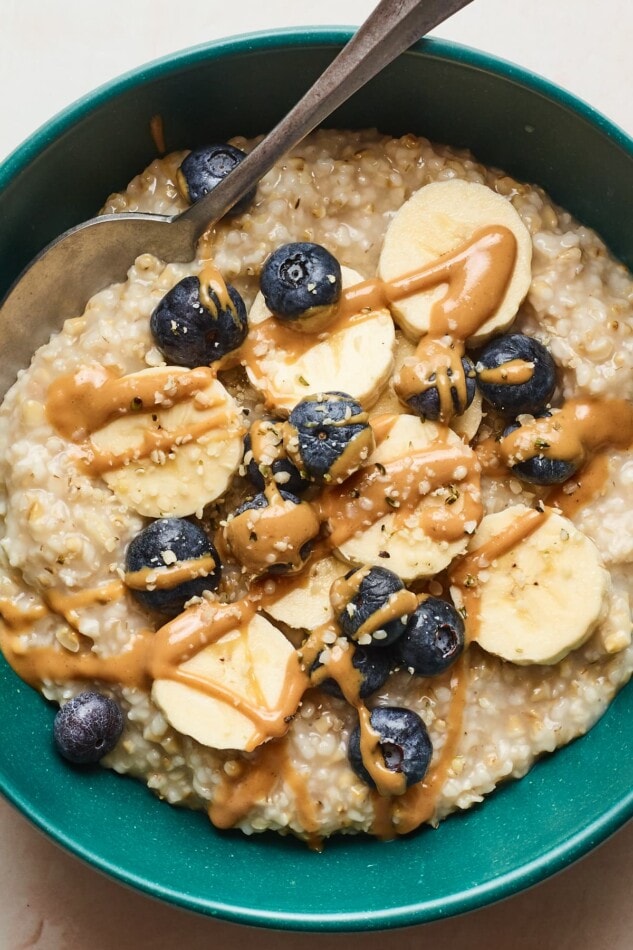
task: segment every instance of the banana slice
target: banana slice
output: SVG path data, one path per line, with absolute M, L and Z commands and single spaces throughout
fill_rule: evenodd
M 243 451 L 241 415 L 235 402 L 219 381 L 214 378 L 208 386 L 193 396 L 166 408 L 155 407 L 151 412 L 130 413 L 114 420 L 93 434 L 90 443 L 103 478 L 118 498 L 139 514 L 152 518 L 171 516 L 182 517 L 195 513 L 224 493 L 241 460 Z M 180 367 L 170 367 L 169 371 L 175 376 L 189 371 Z M 152 374 L 154 370 L 149 368 L 127 378 Z
M 353 565 L 377 565 L 389 568 L 406 582 L 435 575 L 447 567 L 454 558 L 465 551 L 470 537 L 466 534 L 456 541 L 435 540 L 426 533 L 417 516 L 440 504 L 450 512 L 449 486 L 441 491 L 439 497 L 423 496 L 416 509 L 405 518 L 397 511 L 381 518 L 371 526 L 354 535 L 337 549 L 337 554 Z M 396 418 L 387 436 L 378 446 L 367 462 L 368 467 L 377 463 L 384 464 L 408 457 L 430 446 L 443 436 L 441 444 L 449 447 L 458 446 L 465 452 L 469 452 L 455 432 L 407 413 Z M 473 532 L 477 522 L 472 525 Z
M 532 246 L 530 234 L 510 202 L 484 185 L 456 179 L 428 184 L 419 190 L 400 208 L 387 229 L 379 263 L 379 277 L 387 281 L 403 276 L 437 260 L 441 255 L 454 251 L 469 241 L 478 230 L 496 225 L 504 226 L 513 232 L 517 241 L 517 255 L 513 274 L 499 309 L 468 341 L 477 345 L 495 333 L 499 333 L 511 324 L 530 286 Z M 397 322 L 413 340 L 429 332 L 432 307 L 445 295 L 447 284 L 442 284 L 437 287 L 402 300 L 393 305 L 392 312 Z
M 598 551 L 593 542 L 564 517 L 549 509 L 547 518 L 530 534 L 492 562 L 477 578 L 478 600 L 478 619 L 473 637 L 483 649 L 515 664 L 554 664 L 586 641 L 603 618 L 611 587 L 610 576 L 604 568 Z M 484 517 L 470 548 L 474 552 L 504 531 L 531 509 L 518 505 Z
M 312 630 L 331 619 L 333 614 L 329 593 L 332 583 L 349 570 L 348 565 L 333 557 L 327 557 L 313 563 L 301 578 L 300 582 L 295 580 L 291 589 L 287 592 L 282 591 L 278 599 L 267 602 L 263 609 L 275 620 L 286 624 L 294 629 Z
M 209 692 L 203 691 L 170 679 L 158 679 L 153 682 L 152 697 L 174 729 L 211 748 L 250 751 L 268 738 L 260 722 L 256 722 L 239 708 L 244 704 L 261 712 L 263 720 L 272 713 L 271 721 L 278 721 L 295 713 L 295 708 L 289 708 L 289 697 L 296 708 L 295 693 L 287 691 L 288 671 L 299 666 L 295 651 L 285 636 L 264 617 L 255 615 L 245 628 L 229 632 L 178 667 L 185 674 L 194 675 Z M 232 698 L 228 702 L 211 694 L 215 691 Z
M 337 391 L 346 393 L 358 400 L 365 409 L 374 403 L 388 380 L 393 366 L 393 353 L 395 341 L 395 328 L 389 311 L 385 309 L 364 313 L 338 323 L 318 334 L 308 334 L 291 330 L 272 317 L 260 292 L 256 298 L 249 314 L 249 337 L 243 347 L 243 364 L 252 385 L 262 393 L 269 408 L 286 415 L 304 396 L 317 392 Z M 364 279 L 353 270 L 342 267 L 343 287 L 349 287 Z

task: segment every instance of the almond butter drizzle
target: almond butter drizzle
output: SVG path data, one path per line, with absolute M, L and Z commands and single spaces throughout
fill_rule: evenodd
M 45 604 L 30 602 L 25 595 L 21 594 L 14 599 L 8 598 L 0 598 L 0 618 L 9 629 L 19 631 L 28 630 L 34 622 L 46 616 L 49 611 Z
M 221 311 L 228 311 L 236 322 L 238 318 L 235 307 L 231 299 L 226 282 L 212 260 L 206 260 L 198 277 L 200 287 L 199 294 L 202 305 L 209 313 L 213 319 L 217 319 Z
M 416 350 L 415 355 L 404 361 L 400 370 L 394 377 L 394 390 L 402 402 L 407 405 L 410 399 L 432 389 L 436 389 L 439 402 L 439 421 L 447 424 L 455 414 L 460 414 L 466 409 L 467 397 L 467 388 L 465 372 L 461 361 L 465 349 L 462 341 L 448 342 L 428 336 L 422 338 Z
M 125 584 L 128 588 L 136 590 L 164 590 L 173 588 L 183 583 L 210 575 L 215 569 L 217 565 L 213 557 L 209 554 L 196 558 L 175 562 L 174 564 L 157 567 L 145 567 L 133 572 L 125 572 Z
M 534 363 L 520 359 L 514 359 L 495 367 L 483 369 L 479 371 L 478 377 L 481 382 L 496 385 L 514 385 L 526 383 L 531 379 L 534 373 Z

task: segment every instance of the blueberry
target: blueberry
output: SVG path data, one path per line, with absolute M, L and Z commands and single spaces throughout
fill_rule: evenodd
M 263 491 L 267 480 L 273 478 L 280 487 L 294 495 L 300 494 L 311 484 L 302 477 L 295 465 L 284 454 L 281 434 L 279 430 L 274 430 L 279 432 L 278 443 L 267 450 L 267 457 L 272 457 L 272 461 L 262 461 L 260 453 L 253 450 L 251 434 L 247 434 L 244 440 L 244 450 L 248 477 L 252 483 L 259 491 Z
M 389 651 L 356 645 L 353 650 L 352 665 L 361 674 L 361 683 L 359 693 L 360 699 L 365 699 L 384 685 L 389 674 L 391 665 L 391 657 Z M 329 677 L 318 684 L 325 692 L 338 698 L 344 698 L 340 686 L 333 678 Z M 310 671 L 313 672 L 322 665 L 317 658 Z
M 169 364 L 188 367 L 207 366 L 238 347 L 245 339 L 248 329 L 246 310 L 243 300 L 235 288 L 227 284 L 231 304 L 223 309 L 214 290 L 208 287 L 208 306 L 203 303 L 205 295 L 201 288 L 199 278 L 191 275 L 178 282 L 162 299 L 151 315 L 150 330 L 156 345 Z
M 377 707 L 372 711 L 370 719 L 371 726 L 380 736 L 380 748 L 385 766 L 391 771 L 404 773 L 407 787 L 419 783 L 426 773 L 432 757 L 433 747 L 425 725 L 421 718 L 414 712 L 405 708 L 395 707 Z M 350 734 L 348 753 L 351 766 L 355 773 L 369 786 L 376 787 L 363 762 L 360 745 L 360 726 Z
M 363 465 L 374 448 L 374 436 L 366 414 L 358 402 L 345 393 L 332 392 L 308 396 L 294 407 L 284 428 L 284 445 L 289 456 L 303 475 L 312 481 L 338 484 Z
M 370 635 L 374 646 L 385 647 L 393 643 L 404 633 L 406 621 L 398 617 L 385 623 L 381 622 L 379 614 L 395 595 L 404 590 L 404 584 L 394 572 L 382 567 L 372 567 L 368 570 L 364 568 L 350 572 L 340 581 L 335 581 L 332 587 L 331 595 L 337 622 L 343 635 L 349 639 L 356 640 L 359 636 Z M 344 595 L 351 588 L 357 592 L 343 605 L 340 595 Z M 359 633 L 362 627 L 366 628 Z
M 281 246 L 268 257 L 263 266 L 260 279 L 260 286 L 266 305 L 274 316 L 284 321 L 300 323 L 302 319 L 317 316 L 325 307 L 330 317 L 341 293 L 341 268 L 335 257 L 321 245 L 297 242 Z
M 95 763 L 112 750 L 121 736 L 124 726 L 124 719 L 120 708 L 114 699 L 93 691 L 85 691 L 75 697 L 59 709 L 54 720 L 54 742 L 60 754 L 70 762 L 81 764 Z
M 255 574 L 268 573 L 279 574 L 295 572 L 301 569 L 309 558 L 313 548 L 313 543 L 320 530 L 320 521 L 310 505 L 288 492 L 278 489 L 271 495 L 269 485 L 266 491 L 251 498 L 238 507 L 225 526 L 224 535 L 227 544 L 236 559 L 249 571 Z M 258 512 L 267 513 L 258 516 Z
M 465 639 L 465 628 L 462 618 L 453 605 L 434 597 L 430 597 L 419 605 L 410 617 L 403 635 L 394 646 L 394 658 L 403 666 L 421 676 L 431 676 L 441 673 L 452 665 L 463 652 Z
M 406 404 L 421 418 L 435 421 L 439 419 L 441 414 L 440 397 L 436 386 L 431 386 L 406 399 Z M 471 405 L 476 389 L 474 364 L 468 357 L 464 356 L 461 361 L 466 383 L 466 398 L 465 402 L 460 401 L 459 393 L 455 386 L 450 387 L 454 413 L 460 416 Z M 429 376 L 428 383 L 435 383 L 437 374 L 434 372 Z M 447 376 L 452 377 L 452 371 L 449 367 Z
M 542 452 L 520 462 L 517 462 L 511 466 L 513 472 L 526 482 L 539 485 L 550 485 L 563 483 L 575 473 L 579 467 L 579 462 L 546 457 Z M 516 420 L 503 431 L 503 438 L 520 428 L 521 424 Z M 548 412 L 535 413 L 535 418 L 548 418 L 552 414 Z M 538 436 L 535 436 L 535 448 L 539 448 Z M 545 449 L 545 445 L 541 445 L 541 450 Z
M 186 519 L 176 518 L 164 518 L 152 522 L 133 538 L 127 549 L 125 567 L 133 595 L 147 608 L 165 613 L 175 614 L 180 612 L 188 600 L 207 591 L 216 591 L 221 579 L 221 565 L 217 551 L 202 529 Z M 187 562 L 187 568 L 191 567 L 191 580 L 178 580 L 176 572 L 181 573 L 182 562 Z M 199 560 L 203 574 L 196 576 L 195 562 Z M 147 587 L 143 575 L 149 571 Z M 156 584 L 155 589 L 146 589 Z M 144 573 L 135 577 L 136 572 Z
M 220 183 L 247 155 L 241 149 L 226 143 L 218 143 L 195 149 L 183 160 L 177 174 L 177 183 L 184 197 L 192 203 L 196 202 Z M 231 210 L 232 214 L 244 212 L 253 199 L 256 192 L 255 187 L 235 204 Z
M 481 351 L 477 363 L 477 384 L 485 400 L 495 409 L 504 415 L 516 415 L 524 413 L 534 414 L 547 405 L 553 396 L 556 384 L 556 367 L 553 359 L 548 350 L 534 338 L 519 333 L 502 336 L 494 339 Z M 532 375 L 526 381 L 514 383 L 510 381 L 503 383 L 485 381 L 481 374 L 488 370 L 494 370 L 516 360 L 520 360 L 533 364 Z

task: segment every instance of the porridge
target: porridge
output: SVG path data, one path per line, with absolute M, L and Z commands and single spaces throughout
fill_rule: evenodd
M 58 748 L 72 761 L 95 761 L 141 779 L 165 801 L 207 811 L 216 827 L 297 834 L 314 845 L 335 832 L 400 835 L 481 801 L 503 779 L 523 776 L 538 757 L 588 731 L 633 671 L 630 600 L 633 589 L 633 353 L 631 277 L 595 236 L 541 192 L 458 152 L 410 135 L 395 140 L 375 133 L 319 131 L 263 178 L 254 196 L 203 238 L 195 262 L 175 265 L 143 254 L 124 281 L 100 292 L 33 357 L 0 408 L 0 644 L 15 672 L 62 708 L 54 724 Z M 121 193 L 110 196 L 103 210 L 177 213 L 194 200 L 213 164 L 208 149 L 158 158 Z

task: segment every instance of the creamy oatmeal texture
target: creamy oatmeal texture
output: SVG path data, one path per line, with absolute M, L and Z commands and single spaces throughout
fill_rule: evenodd
M 470 156 L 411 135 L 392 140 L 377 133 L 319 131 L 262 179 L 252 208 L 212 230 L 193 264 L 166 264 L 146 254 L 136 260 L 126 282 L 103 290 L 32 358 L 0 409 L 0 623 L 3 651 L 18 673 L 59 704 L 94 684 L 119 701 L 126 718 L 125 733 L 103 764 L 141 778 L 167 802 L 208 810 L 215 825 L 251 832 L 272 829 L 296 834 L 314 843 L 335 832 L 369 831 L 388 838 L 477 803 L 503 779 L 523 776 L 537 757 L 588 731 L 633 671 L 630 600 L 633 590 L 633 414 L 633 282 L 593 232 L 556 207 L 543 192 L 476 163 Z M 301 573 L 289 579 L 268 575 L 252 583 L 255 600 L 245 599 L 248 576 L 226 549 L 226 520 L 248 493 L 242 461 L 242 437 L 265 409 L 283 419 L 299 399 L 325 389 L 349 391 L 368 410 L 377 445 L 366 466 L 393 467 L 409 450 L 411 466 L 429 444 L 451 468 L 444 482 L 427 464 L 424 519 L 403 524 L 388 510 L 365 531 L 358 506 L 339 511 L 345 485 L 310 499 L 316 527 L 327 521 L 332 533 Z M 431 288 L 423 318 L 409 290 L 401 302 L 377 299 L 372 285 L 360 314 L 350 305 L 352 330 L 338 368 L 300 347 L 290 357 L 304 361 L 288 372 L 287 340 L 274 329 L 258 291 L 261 266 L 272 251 L 290 240 L 323 243 L 343 266 L 343 294 L 379 273 L 386 285 L 476 238 L 484 221 L 476 219 L 425 256 L 397 263 L 410 225 L 396 215 L 411 196 L 438 182 L 483 184 L 504 210 L 491 237 L 515 240 L 502 290 L 508 317 L 476 322 L 461 336 L 448 315 L 440 333 L 431 332 L 443 291 Z M 425 779 L 408 789 L 380 786 L 381 796 L 350 769 L 346 744 L 365 706 L 333 697 L 308 682 L 309 661 L 344 649 L 330 621 L 329 587 L 348 569 L 371 559 L 398 572 L 416 595 L 451 596 L 466 615 L 469 646 L 453 667 L 437 677 L 420 677 L 400 668 L 367 702 L 367 706 L 405 706 L 421 715 L 434 747 Z M 414 385 L 407 373 L 420 336 L 428 356 L 450 335 L 459 356 L 461 340 L 502 332 L 519 306 L 511 332 L 525 332 L 545 344 L 559 366 L 554 406 L 563 406 L 586 454 L 583 466 L 562 485 L 543 488 L 521 480 L 507 467 L 525 454 L 521 430 L 499 443 L 502 424 L 476 397 L 470 409 L 445 424 L 424 423 L 405 412 L 392 387 Z M 217 595 L 202 598 L 171 623 L 143 609 L 126 585 L 125 550 L 146 523 L 160 514 L 198 517 L 210 536 L 218 538 L 225 572 Z M 150 316 L 166 293 L 185 276 L 216 273 L 238 288 L 249 310 L 249 337 L 217 381 L 209 370 L 167 372 L 150 333 Z M 507 606 L 517 595 L 528 613 L 531 602 L 523 584 L 531 569 L 518 559 L 527 551 L 538 560 L 539 583 L 551 589 L 551 615 L 537 618 L 545 642 L 535 657 L 505 652 L 496 629 L 513 622 Z M 182 152 L 155 161 L 122 192 L 109 197 L 104 210 L 175 213 L 187 206 L 175 183 Z M 155 432 L 148 417 L 106 409 L 96 426 L 90 399 L 84 426 L 78 372 L 89 386 L 132 376 L 131 400 L 148 379 Z M 174 647 L 179 637 L 196 636 L 211 625 L 244 632 L 241 645 L 219 656 L 211 643 L 206 664 Z M 231 656 L 238 673 L 227 694 L 217 685 L 197 689 L 192 679 Z M 241 668 L 240 650 L 258 653 L 260 641 L 279 643 L 259 683 Z M 557 415 L 524 426 L 568 458 L 576 457 L 553 424 Z M 239 694 L 235 715 L 243 730 L 240 752 L 229 744 L 237 726 L 227 722 L 227 704 Z M 159 441 L 175 413 L 178 432 L 200 428 L 174 446 Z M 558 649 L 551 641 L 573 621 L 583 635 Z M 199 411 L 193 420 L 176 390 L 190 386 Z M 213 709 L 223 728 L 191 725 L 193 707 L 205 723 Z M 371 473 L 360 471 L 361 497 L 374 498 Z M 347 334 L 350 326 L 339 322 L 320 341 Z M 565 567 L 565 544 L 576 544 L 573 568 Z M 111 465 L 112 444 L 129 464 Z M 335 376 L 310 379 L 322 365 Z M 557 530 L 534 556 L 538 538 Z M 316 534 L 306 514 L 305 539 Z M 527 267 L 525 287 L 512 287 Z M 387 525 L 374 545 L 375 524 Z M 88 462 L 85 441 L 94 434 Z

